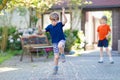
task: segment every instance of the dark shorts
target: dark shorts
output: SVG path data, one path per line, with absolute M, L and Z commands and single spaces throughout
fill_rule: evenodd
M 98 47 L 108 47 L 108 41 L 105 37 L 105 39 L 101 40 L 98 41 Z

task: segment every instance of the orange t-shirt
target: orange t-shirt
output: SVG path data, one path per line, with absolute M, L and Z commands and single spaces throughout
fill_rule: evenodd
M 100 24 L 102 25 L 98 26 L 97 30 L 99 38 L 99 40 L 102 40 L 106 38 L 106 35 L 109 34 L 107 33 L 111 31 L 110 26 L 106 24 Z

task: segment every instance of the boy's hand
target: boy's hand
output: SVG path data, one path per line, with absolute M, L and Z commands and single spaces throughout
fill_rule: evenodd
M 40 35 L 41 35 L 44 33 L 42 32 L 37 33 Z
M 106 39 L 109 39 L 111 33 L 110 32 L 106 35 Z
M 62 7 L 62 14 L 64 18 L 64 22 L 63 20 L 62 23 L 64 26 L 67 22 L 67 19 L 65 15 L 65 9 L 66 8 Z
M 66 13 L 65 12 L 65 8 L 63 6 L 62 8 L 62 14 Z
M 107 40 L 109 37 L 109 35 L 107 35 L 106 38 Z

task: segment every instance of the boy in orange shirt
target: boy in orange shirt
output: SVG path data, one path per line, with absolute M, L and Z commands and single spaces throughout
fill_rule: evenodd
M 111 30 L 109 25 L 106 24 L 107 20 L 107 17 L 105 16 L 103 16 L 100 21 L 101 25 L 99 26 L 97 30 L 99 39 L 98 43 L 98 47 L 100 47 L 100 61 L 99 59 L 98 63 L 103 63 L 103 47 L 107 48 L 106 49 L 106 51 L 109 57 L 110 63 L 113 64 L 114 62 L 112 58 L 111 52 L 109 51 L 108 46 L 108 38 L 110 35 Z

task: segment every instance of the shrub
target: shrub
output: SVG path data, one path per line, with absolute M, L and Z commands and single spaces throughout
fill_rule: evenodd
M 7 45 L 8 49 L 19 50 L 23 47 L 21 47 L 20 36 L 20 32 L 19 34 L 16 28 L 17 27 L 10 27 L 9 29 L 9 33 L 8 46 Z
M 83 49 L 84 48 L 86 44 L 85 39 L 85 37 L 82 31 L 78 31 L 77 36 L 78 36 L 78 40 L 80 40 L 76 42 L 74 46 L 77 47 L 74 49 Z
M 16 27 L 10 26 L 6 26 L 8 27 L 0 27 L 0 40 L 1 46 L 0 50 L 5 51 L 6 51 L 6 47 L 8 49 L 12 49 L 16 50 L 21 49 L 21 44 L 19 35 L 20 35 L 17 31 Z M 3 37 L 4 34 L 6 37 Z
M 68 52 L 70 51 L 72 46 L 74 45 L 76 38 L 71 30 L 65 30 L 65 33 L 64 31 L 66 38 L 66 42 L 65 46 L 66 44 L 65 51 Z
M 71 48 L 78 49 L 84 49 L 86 43 L 85 42 L 85 37 L 82 31 L 74 30 L 65 30 L 65 33 L 64 31 L 66 38 L 66 44 L 65 51 L 69 52 L 71 49 Z

